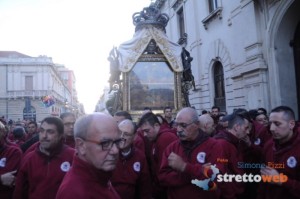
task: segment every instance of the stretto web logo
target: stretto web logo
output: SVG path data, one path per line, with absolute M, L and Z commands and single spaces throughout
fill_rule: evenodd
M 282 173 L 278 174 L 280 175 L 272 175 L 274 176 L 268 175 L 261 175 L 245 174 L 241 175 L 227 174 L 221 174 L 217 175 L 217 182 L 258 182 L 270 183 L 272 182 L 279 183 L 279 182 L 283 183 L 287 181 L 288 179 L 288 177 Z
M 203 190 L 212 191 L 217 189 L 217 185 L 215 182 L 215 178 L 217 182 L 243 182 L 247 183 L 248 182 L 253 183 L 257 183 L 261 182 L 266 183 L 273 183 L 271 182 L 278 183 L 282 183 L 287 182 L 288 178 L 289 177 L 283 174 L 284 173 L 280 173 L 277 175 L 263 175 L 255 174 L 257 175 L 249 174 L 245 174 L 241 175 L 237 174 L 237 175 L 233 174 L 229 174 L 225 173 L 226 174 L 221 174 L 219 173 L 219 169 L 214 165 L 206 165 L 203 170 L 203 174 L 206 178 L 205 180 L 201 180 L 195 179 L 190 182 L 203 189 Z M 211 177 L 209 177 L 208 172 L 210 169 L 212 173 Z

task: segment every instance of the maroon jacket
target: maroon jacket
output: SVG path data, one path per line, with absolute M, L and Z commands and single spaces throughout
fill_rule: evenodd
M 15 190 L 13 198 L 16 199 L 37 199 L 41 198 L 46 199 L 54 199 L 61 182 L 66 173 L 70 168 L 73 159 L 74 153 L 74 149 L 62 144 L 60 147 L 49 156 L 46 155 L 40 152 L 38 143 L 35 150 L 28 153 L 22 160 L 21 166 L 17 176 Z
M 250 151 L 245 151 L 246 153 L 244 157 L 245 158 L 245 162 L 252 163 L 256 163 L 261 162 L 262 154 L 262 150 L 265 144 L 272 138 L 269 129 L 264 126 L 261 124 L 255 121 L 253 121 L 252 123 L 252 127 L 249 136 L 251 143 Z
M 178 138 L 174 133 L 170 132 L 170 129 L 164 129 L 159 131 L 155 141 L 151 142 L 151 152 L 150 150 L 151 156 L 151 160 L 153 171 L 156 174 L 158 174 L 160 167 L 164 151 L 168 146 L 168 145 L 177 140 L 178 140 Z
M 75 141 L 74 136 L 66 136 L 62 139 L 64 140 L 64 144 L 67 145 L 72 148 L 75 148 Z
M 5 173 L 13 171 L 18 170 L 19 167 L 21 162 L 22 152 L 20 148 L 18 147 L 12 146 L 5 144 L 0 144 L 0 176 Z M 0 198 L 3 199 L 9 199 L 12 197 L 14 188 L 6 186 L 4 186 L 0 181 Z
M 191 147 L 192 150 L 188 152 L 183 146 L 183 142 L 179 140 L 174 142 L 167 147 L 163 155 L 160 171 L 158 176 L 160 181 L 160 184 L 167 187 L 168 197 L 170 199 L 196 198 L 199 199 L 214 199 L 219 198 L 220 192 L 217 190 L 211 191 L 205 190 L 193 184 L 191 180 L 204 180 L 208 178 L 203 174 L 203 170 L 202 165 L 207 163 L 216 164 L 217 169 L 219 166 L 216 161 L 219 155 L 220 150 L 216 150 L 216 141 L 212 138 L 209 137 L 201 131 L 197 142 L 194 146 L 196 147 Z M 168 166 L 168 157 L 172 152 L 180 156 L 187 164 L 184 172 L 179 172 L 175 170 Z
M 300 199 L 300 136 L 299 132 L 295 130 L 292 138 L 287 142 L 281 145 L 274 140 L 270 140 L 266 144 L 264 148 L 264 162 L 266 165 L 270 162 L 275 163 L 284 164 L 284 168 L 274 168 L 280 173 L 282 173 L 288 177 L 287 183 L 286 181 L 280 186 L 267 183 L 261 183 L 258 193 L 258 199 Z
M 238 168 L 238 164 L 239 162 L 243 162 L 244 152 L 244 143 L 241 142 L 237 137 L 230 133 L 226 131 L 223 131 L 218 134 L 214 137 L 217 141 L 217 145 L 221 148 L 221 152 L 220 159 L 225 160 L 221 163 L 223 163 L 223 167 L 220 167 L 221 173 L 223 174 L 227 173 L 228 174 L 242 175 L 244 174 L 244 170 L 240 168 Z M 221 182 L 223 183 L 218 183 L 219 188 L 220 186 L 221 192 L 221 197 L 224 198 L 228 198 L 232 199 L 236 198 L 243 193 L 244 189 L 244 183 L 240 182 Z
M 140 150 L 145 154 L 146 154 L 146 145 L 145 140 L 146 142 L 145 138 L 146 139 L 143 134 L 143 132 L 139 131 L 138 131 L 136 136 L 134 140 L 134 146 Z
M 134 199 L 135 197 L 141 199 L 151 199 L 151 183 L 149 170 L 147 161 L 144 153 L 136 148 L 132 147 L 129 155 L 124 157 L 120 151 L 120 157 L 115 170 L 112 177 L 111 181 L 113 186 L 116 190 L 122 199 Z
M 60 186 L 55 199 L 121 199 L 117 193 L 111 184 L 109 180 L 112 176 L 112 172 L 107 172 L 97 169 L 80 159 L 75 154 L 72 167 L 65 177 Z
M 155 192 L 161 190 L 161 187 L 160 187 L 157 175 L 158 175 L 161 164 L 162 158 L 163 158 L 163 154 L 168 145 L 177 140 L 178 140 L 178 137 L 173 134 L 169 129 L 165 129 L 161 130 L 160 128 L 160 131 L 159 131 L 155 141 L 151 142 L 151 148 L 150 155 L 151 161 L 150 159 L 151 167 L 151 171 L 153 187 L 153 191 Z

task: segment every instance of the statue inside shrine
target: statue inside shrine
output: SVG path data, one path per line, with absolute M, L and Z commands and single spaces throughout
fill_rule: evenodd
M 116 47 L 113 47 L 109 54 L 108 61 L 110 61 L 110 76 L 109 81 L 110 85 L 110 89 L 109 94 L 114 88 L 114 84 L 118 84 L 120 81 L 120 77 L 121 71 L 119 69 L 119 60 L 118 62 L 119 53 Z
M 188 52 L 183 46 L 181 55 L 183 66 L 183 81 L 186 82 L 191 82 L 194 89 L 195 91 L 196 89 L 193 73 L 192 75 L 191 64 L 191 63 L 193 59 L 193 57 L 191 57 L 189 52 Z

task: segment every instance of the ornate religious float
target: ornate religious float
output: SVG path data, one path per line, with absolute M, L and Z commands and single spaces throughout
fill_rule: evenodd
M 194 78 L 191 71 L 191 62 L 193 59 L 185 48 L 176 43 L 170 41 L 166 35 L 165 28 L 169 20 L 168 15 L 162 13 L 153 5 L 148 6 L 140 12 L 134 13 L 132 17 L 135 27 L 135 33 L 132 39 L 121 44 L 118 48 L 114 47 L 111 51 L 108 58 L 110 62 L 110 69 L 111 75 L 109 80 L 110 84 L 110 92 L 114 92 L 113 102 L 111 108 L 111 112 L 113 113 L 119 110 L 124 110 L 129 112 L 136 118 L 141 115 L 145 107 L 150 107 L 154 113 L 162 113 L 164 107 L 168 106 L 172 108 L 176 111 L 186 106 L 190 106 L 188 95 L 190 89 L 195 88 L 194 82 Z

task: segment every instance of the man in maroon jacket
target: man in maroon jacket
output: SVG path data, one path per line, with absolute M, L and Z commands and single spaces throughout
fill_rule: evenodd
M 72 167 L 65 177 L 58 191 L 56 198 L 59 199 L 97 199 L 95 198 L 104 199 L 121 199 L 111 184 L 110 179 L 117 164 L 119 152 L 119 147 L 124 144 L 124 139 L 120 138 L 119 130 L 116 122 L 112 116 L 101 113 L 94 113 L 89 115 L 84 116 L 76 121 L 74 131 L 77 154 L 75 155 Z
M 39 142 L 34 150 L 26 154 L 23 159 L 17 176 L 15 189 L 13 199 L 24 199 L 28 198 L 33 199 L 37 198 L 50 199 L 55 198 L 56 193 L 64 176 L 70 168 L 75 150 L 63 144 L 63 138 L 64 128 L 62 120 L 56 117 L 46 117 L 41 123 L 39 135 Z
M 117 166 L 114 172 L 113 176 L 111 180 L 114 187 L 119 194 L 122 199 L 132 199 L 136 198 L 141 199 L 151 199 L 151 184 L 150 175 L 146 158 L 144 152 L 133 145 L 136 134 L 135 127 L 134 123 L 130 120 L 127 119 L 120 122 L 118 126 L 121 132 L 121 137 L 125 139 L 125 143 L 121 147 L 119 155 L 120 157 L 118 161 Z
M 149 157 L 150 157 L 152 184 L 153 188 L 153 197 L 156 199 L 163 199 L 167 198 L 165 188 L 161 187 L 158 180 L 157 176 L 159 171 L 164 150 L 168 145 L 174 141 L 178 140 L 177 136 L 173 133 L 172 132 L 170 128 L 162 128 L 158 119 L 156 115 L 151 112 L 147 112 L 149 113 L 144 114 L 140 120 L 138 125 L 140 130 L 142 131 L 150 142 L 151 146 L 150 153 L 151 153 Z
M 284 106 L 280 106 L 275 108 L 271 111 L 269 119 L 270 123 L 270 130 L 272 134 L 273 139 L 268 141 L 264 147 L 264 162 L 266 167 L 261 169 L 261 174 L 263 175 L 274 176 L 272 181 L 268 183 L 261 183 L 258 193 L 258 199 L 293 199 L 300 198 L 300 135 L 298 130 L 295 124 L 295 116 L 293 111 L 290 107 Z M 275 180 L 281 175 L 286 175 L 288 179 L 282 180 Z
M 243 162 L 244 158 L 244 147 L 246 144 L 242 142 L 248 135 L 250 130 L 249 125 L 249 120 L 240 115 L 234 113 L 229 116 L 228 122 L 228 126 L 227 130 L 221 132 L 214 136 L 217 141 L 218 146 L 221 148 L 222 152 L 221 158 L 224 166 L 222 172 L 223 174 L 238 175 L 244 175 L 244 170 L 238 166 L 238 162 Z M 237 182 L 233 180 L 233 182 L 221 182 L 218 184 L 220 188 L 221 192 L 221 198 L 228 198 L 232 199 L 241 198 L 241 195 L 244 191 L 244 184 L 240 182 Z
M 199 180 L 205 180 L 211 177 L 211 173 L 209 174 L 203 172 L 205 166 L 215 165 L 218 169 L 220 167 L 217 162 L 217 158 L 221 157 L 217 154 L 221 151 L 216 147 L 216 141 L 200 129 L 199 126 L 198 114 L 196 110 L 192 108 L 184 108 L 179 111 L 176 117 L 174 125 L 176 126 L 178 135 L 180 139 L 174 142 L 167 147 L 163 155 L 159 176 L 160 183 L 167 187 L 168 199 L 195 198 L 199 199 L 203 198 L 218 199 L 220 194 L 218 190 L 207 184 L 208 185 L 206 191 L 204 188 L 196 186 L 193 182 Z
M 15 177 L 15 173 L 16 173 L 20 165 L 22 154 L 22 153 L 19 147 L 11 145 L 6 143 L 5 138 L 5 132 L 6 130 L 4 125 L 0 120 L 0 198 L 3 199 L 10 199 L 12 196 L 14 188 Z
M 34 121 L 29 121 L 27 126 L 27 130 L 26 141 L 30 140 L 31 138 L 37 135 L 38 135 L 38 126 L 36 122 Z
M 262 156 L 263 148 L 269 139 L 271 139 L 271 134 L 267 128 L 263 125 L 255 121 L 254 117 L 255 113 L 254 110 L 246 111 L 248 110 L 240 108 L 236 109 L 234 113 L 240 115 L 248 120 L 250 129 L 249 134 L 242 139 L 240 143 L 240 147 L 239 151 L 243 151 L 243 162 L 247 164 L 256 164 L 262 162 Z M 241 197 L 244 199 L 251 199 L 256 197 L 258 187 L 258 183 L 247 182 L 243 184 L 245 184 L 245 188 L 244 192 Z M 248 168 L 243 171 L 248 174 L 256 175 L 260 175 L 260 168 L 254 168 Z
M 75 115 L 73 113 L 69 112 L 65 112 L 60 115 L 61 120 L 62 119 L 64 126 L 64 144 L 65 144 L 73 148 L 75 148 L 74 131 L 74 126 L 76 119 Z
M 206 133 L 210 136 L 213 137 L 215 133 L 215 128 L 216 126 L 212 117 L 208 114 L 204 114 L 200 116 L 199 117 L 200 126 L 199 126 L 202 131 Z

